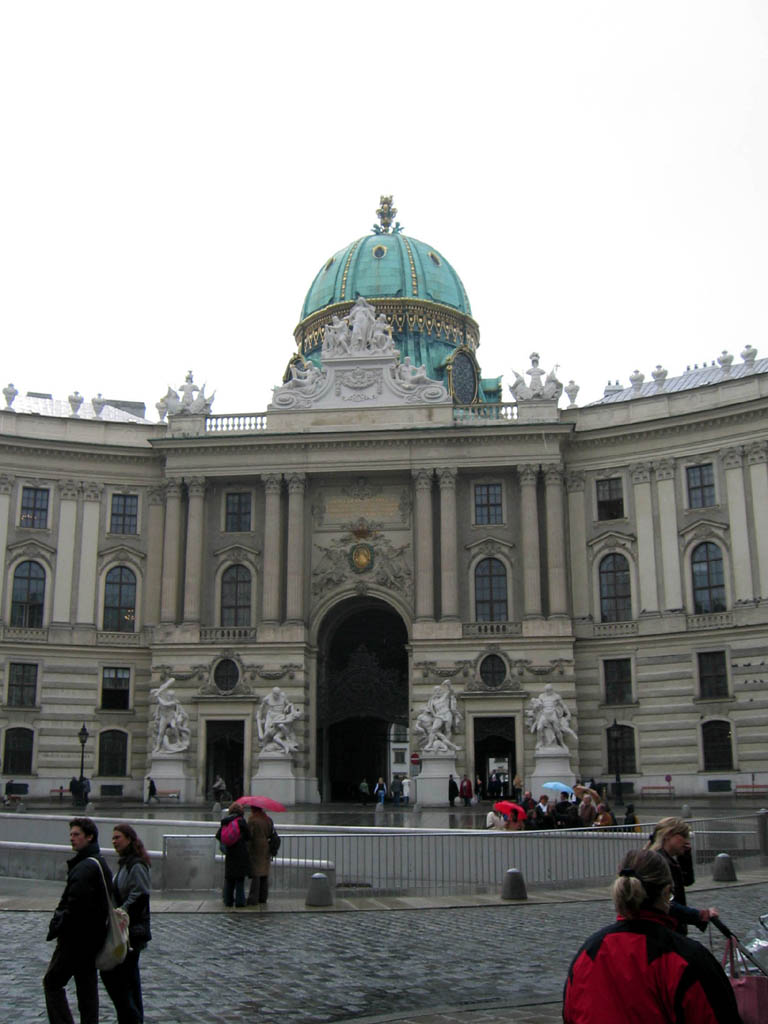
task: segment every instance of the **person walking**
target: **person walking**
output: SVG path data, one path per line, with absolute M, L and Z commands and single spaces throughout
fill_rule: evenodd
M 404 803 L 407 805 L 409 804 L 411 781 L 409 776 L 405 775 L 402 780 L 402 794 Z
M 670 913 L 677 922 L 678 930 L 682 935 L 686 935 L 688 925 L 693 925 L 701 931 L 705 930 L 711 918 L 719 915 L 717 909 L 713 907 L 700 910 L 687 905 L 685 888 L 695 882 L 690 837 L 690 826 L 685 820 L 677 817 L 665 817 L 658 822 L 646 848 L 659 852 L 666 861 L 671 873 L 673 889 Z
M 250 870 L 251 880 L 247 902 L 249 905 L 266 904 L 268 898 L 269 876 L 271 860 L 269 849 L 269 837 L 274 829 L 274 823 L 261 807 L 252 806 L 252 812 L 248 823 L 248 851 L 250 859 Z
M 468 775 L 464 774 L 459 787 L 459 794 L 463 800 L 464 806 L 470 806 L 473 793 L 471 780 L 469 779 Z
M 226 788 L 226 784 L 219 774 L 217 774 L 212 785 L 212 791 L 215 803 L 221 803 L 223 799 Z
M 363 806 L 366 806 L 371 796 L 369 785 L 365 776 L 359 786 L 359 790 Z
M 243 907 L 246 903 L 244 887 L 245 879 L 250 875 L 251 864 L 248 846 L 249 832 L 244 816 L 244 810 L 241 804 L 234 802 L 230 806 L 215 836 L 222 846 L 225 858 L 225 877 L 223 889 L 223 902 L 226 907 Z M 231 845 L 222 841 L 222 831 L 234 821 L 239 835 Z
M 394 805 L 399 807 L 403 786 L 399 775 L 395 775 L 392 780 L 390 790 L 392 794 Z
M 704 946 L 679 934 L 669 910 L 672 879 L 667 860 L 656 850 L 631 850 L 624 858 L 611 891 L 618 916 L 616 922 L 596 932 L 584 943 L 571 964 L 565 986 L 563 1016 L 564 1024 L 612 1024 L 630 1020 L 652 1024 L 740 1024 L 741 1020 L 732 988 L 721 966 Z
M 76 817 L 69 822 L 69 836 L 74 855 L 67 863 L 67 880 L 63 893 L 49 924 L 46 941 L 57 940 L 55 949 L 43 979 L 46 1007 L 50 1024 L 73 1024 L 65 987 L 72 977 L 75 981 L 81 1024 L 98 1024 L 99 1014 L 98 979 L 94 959 L 106 940 L 109 903 L 108 894 L 112 889 L 112 873 L 101 856 L 98 841 L 98 828 L 90 818 Z
M 448 784 L 448 793 L 449 805 L 453 808 L 455 800 L 459 795 L 459 788 L 452 774 L 450 774 Z
M 147 790 L 147 795 L 146 802 L 148 806 L 153 798 L 159 803 L 159 798 L 157 794 L 157 788 L 154 780 L 149 774 L 146 778 Z
M 379 777 L 378 781 L 374 789 L 374 797 L 378 799 L 379 804 L 383 806 L 386 797 L 387 789 L 386 783 L 384 781 L 383 777 Z
M 111 970 L 100 972 L 101 980 L 115 1007 L 118 1024 L 143 1024 L 144 1016 L 139 963 L 140 953 L 151 939 L 150 920 L 150 857 L 134 828 L 129 823 L 120 823 L 113 827 L 112 844 L 118 856 L 118 870 L 114 878 L 113 888 L 116 905 L 127 912 L 129 919 L 129 950 L 125 960 Z

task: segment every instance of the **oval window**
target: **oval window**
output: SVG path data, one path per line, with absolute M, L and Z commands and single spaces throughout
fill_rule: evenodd
M 229 659 L 224 659 L 216 665 L 214 672 L 214 681 L 219 690 L 223 692 L 229 692 L 235 688 L 239 680 L 239 671 L 235 662 Z

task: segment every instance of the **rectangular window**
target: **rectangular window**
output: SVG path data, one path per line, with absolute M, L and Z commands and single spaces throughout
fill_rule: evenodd
M 397 749 L 393 751 L 393 762 L 397 764 L 405 764 L 405 750 Z
M 236 492 L 226 494 L 226 505 L 225 532 L 247 532 L 251 530 L 251 495 L 247 492 Z
M 130 495 L 114 494 L 112 496 L 110 526 L 110 533 L 117 534 L 138 534 L 138 495 Z
M 605 690 L 605 703 L 611 705 L 632 703 L 632 684 L 631 659 L 627 658 L 620 659 L 606 659 L 603 663 Z
M 502 484 L 496 483 L 492 484 L 475 484 L 475 525 L 488 525 L 499 524 L 503 523 L 502 494 Z
M 689 509 L 714 506 L 716 504 L 713 466 L 712 463 L 687 467 L 686 471 Z
M 8 705 L 18 707 L 34 707 L 36 703 L 36 690 L 38 666 L 36 664 L 10 663 L 9 668 L 9 678 L 7 700 Z
M 49 490 L 44 488 L 23 487 L 21 505 L 20 526 L 28 528 L 41 529 L 47 529 L 49 498 Z
M 700 694 L 701 699 L 716 699 L 728 697 L 728 686 L 726 656 L 724 651 L 698 653 L 698 659 Z
M 599 521 L 622 519 L 625 515 L 624 511 L 622 479 L 618 477 L 596 481 L 597 510 L 597 517 Z
M 102 678 L 102 693 L 101 708 L 107 710 L 128 710 L 130 695 L 130 672 L 129 668 L 111 667 L 104 667 Z

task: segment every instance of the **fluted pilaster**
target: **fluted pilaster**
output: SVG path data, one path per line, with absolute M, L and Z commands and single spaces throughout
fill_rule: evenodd
M 205 478 L 192 478 L 187 481 L 188 500 L 187 533 L 184 590 L 184 621 L 191 623 L 199 622 L 202 578 Z
M 441 619 L 458 619 L 458 580 L 457 545 L 456 484 L 457 474 L 454 469 L 442 468 L 437 471 L 440 490 L 440 561 L 441 583 Z
M 429 469 L 421 469 L 413 472 L 415 495 L 416 588 L 416 618 L 429 619 L 434 618 L 433 526 L 432 507 L 432 485 L 433 471 Z
M 264 561 L 263 598 L 262 606 L 264 622 L 278 623 L 280 614 L 280 586 L 282 545 L 281 540 L 281 522 L 280 513 L 282 478 L 280 474 L 267 474 L 262 477 L 265 490 Z
M 537 496 L 538 466 L 519 466 L 518 471 L 521 488 L 522 549 L 523 563 L 524 609 L 525 617 L 542 617 L 540 566 L 540 543 Z
M 181 547 L 181 480 L 170 479 L 166 486 L 166 509 L 163 551 L 163 570 L 161 600 L 161 623 L 174 623 L 177 619 L 177 603 L 179 588 L 180 551 Z
M 547 543 L 548 563 L 549 609 L 550 616 L 566 616 L 568 611 L 563 486 L 563 467 L 558 464 L 551 464 L 544 467 L 545 477 Z
M 306 476 L 302 473 L 292 473 L 288 478 L 288 524 L 286 582 L 286 620 L 291 621 L 304 621 L 304 568 L 305 564 L 304 553 L 304 515 Z

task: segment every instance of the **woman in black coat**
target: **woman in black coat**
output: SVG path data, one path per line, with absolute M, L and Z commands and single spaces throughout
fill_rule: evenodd
M 230 907 L 234 906 L 241 907 L 246 906 L 245 887 L 245 879 L 251 875 L 251 864 L 248 846 L 249 830 L 245 820 L 243 806 L 236 802 L 230 805 L 227 815 L 222 819 L 221 825 L 216 834 L 216 839 L 222 842 L 222 830 L 231 822 L 236 821 L 241 837 L 232 845 L 222 844 L 225 857 L 225 878 L 223 890 L 223 901 L 225 906 Z
M 142 842 L 130 824 L 122 823 L 113 828 L 112 844 L 118 856 L 118 870 L 113 880 L 113 889 L 116 905 L 127 912 L 129 919 L 129 951 L 123 963 L 108 971 L 101 971 L 101 979 L 115 1007 L 118 1024 L 142 1024 L 144 1018 L 139 963 L 140 952 L 151 939 L 150 922 L 150 858 Z

